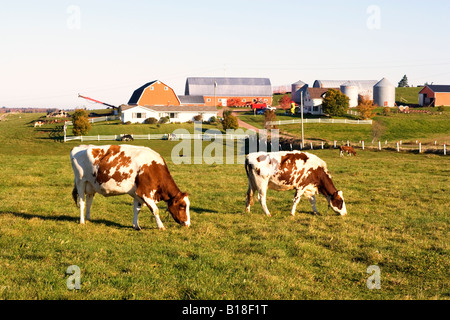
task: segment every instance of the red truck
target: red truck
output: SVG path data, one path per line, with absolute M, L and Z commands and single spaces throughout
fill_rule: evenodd
M 265 103 L 252 103 L 251 106 L 252 109 L 260 110 L 261 109 L 265 109 L 267 108 L 267 104 Z

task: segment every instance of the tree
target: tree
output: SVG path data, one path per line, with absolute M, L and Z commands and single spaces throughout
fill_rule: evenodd
M 225 130 L 229 129 L 233 129 L 235 130 L 239 128 L 238 121 L 236 117 L 231 114 L 231 112 L 224 112 L 224 119 L 222 123 L 223 129 Z
M 376 108 L 376 104 L 373 103 L 373 100 L 371 100 L 366 96 L 361 96 L 358 104 L 357 109 L 363 119 L 368 119 L 372 118 L 375 114 L 374 109 Z
M 271 125 L 267 124 L 270 122 L 276 121 L 276 115 L 274 110 L 266 110 L 264 114 L 264 128 L 267 129 L 276 129 L 276 127 L 275 125 Z
M 408 79 L 406 75 L 405 74 L 398 84 L 398 87 L 409 87 L 408 83 Z
M 291 97 L 289 95 L 285 95 L 280 99 L 279 103 L 280 107 L 285 110 L 290 108 L 291 106 Z
M 322 112 L 331 116 L 343 116 L 346 114 L 349 107 L 349 97 L 342 93 L 338 90 L 334 89 L 329 89 L 326 93 L 322 103 Z
M 244 103 L 242 102 L 242 98 L 231 98 L 227 100 L 227 106 L 230 107 L 240 107 L 244 106 Z
M 78 136 L 81 135 L 86 135 L 89 131 L 91 129 L 91 125 L 88 118 L 88 114 L 86 110 L 80 109 L 76 109 L 74 113 L 71 118 L 73 125 L 72 131 L 74 135 Z

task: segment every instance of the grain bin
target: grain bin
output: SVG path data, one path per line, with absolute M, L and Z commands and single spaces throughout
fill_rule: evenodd
M 349 81 L 344 83 L 340 86 L 340 88 L 341 92 L 351 99 L 349 101 L 349 106 L 350 108 L 357 107 L 358 105 L 358 94 L 359 90 L 358 86 Z
M 291 99 L 295 102 L 299 104 L 301 99 L 301 95 L 300 93 L 302 88 L 306 85 L 305 83 L 301 81 L 297 81 L 291 85 L 291 95 L 292 95 Z
M 395 86 L 385 78 L 381 79 L 378 83 L 374 85 L 373 90 L 374 99 L 374 103 L 382 107 L 391 107 L 395 106 Z

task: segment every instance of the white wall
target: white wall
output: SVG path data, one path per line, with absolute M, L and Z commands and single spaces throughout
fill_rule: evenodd
M 181 123 L 189 121 L 194 121 L 194 117 L 200 114 L 200 112 L 189 111 L 173 112 L 158 112 L 137 106 L 136 107 L 123 111 L 121 117 L 122 122 L 125 123 L 129 121 L 132 123 L 144 123 L 145 119 L 152 117 L 158 120 L 163 117 L 168 116 L 172 113 L 175 117 L 170 118 L 170 122 L 174 123 L 179 122 Z M 208 121 L 213 116 L 217 118 L 217 112 L 202 112 L 203 117 L 203 121 Z M 140 113 L 141 118 L 135 117 Z

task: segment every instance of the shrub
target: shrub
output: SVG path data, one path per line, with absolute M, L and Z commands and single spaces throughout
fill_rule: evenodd
M 367 97 L 362 96 L 359 101 L 357 108 L 358 112 L 359 112 L 362 119 L 368 119 L 373 118 L 375 114 L 374 111 L 376 107 L 376 105 L 374 105 L 373 100 L 371 100 Z
M 213 124 L 217 123 L 217 118 L 213 116 L 209 119 L 209 124 Z
M 147 124 L 156 124 L 158 121 L 156 118 L 152 117 L 145 119 L 144 123 Z
M 202 115 L 198 115 L 193 117 L 194 121 L 202 121 L 203 120 L 203 116 Z
M 224 119 L 222 123 L 223 127 L 224 130 L 229 129 L 233 129 L 235 130 L 239 128 L 238 121 L 236 117 L 230 114 L 226 116 L 225 117 L 225 112 L 224 115 Z
M 91 128 L 91 124 L 89 123 L 88 114 L 86 110 L 80 109 L 76 109 L 74 113 L 71 118 L 72 118 L 73 127 L 72 130 L 73 134 L 77 136 L 82 135 L 86 135 L 89 131 Z
M 164 124 L 169 122 L 170 120 L 170 119 L 167 115 L 166 117 L 162 117 L 160 118 L 158 123 L 160 124 Z
M 388 116 L 391 112 L 391 108 L 389 107 L 384 107 L 383 110 L 383 114 L 384 116 Z

